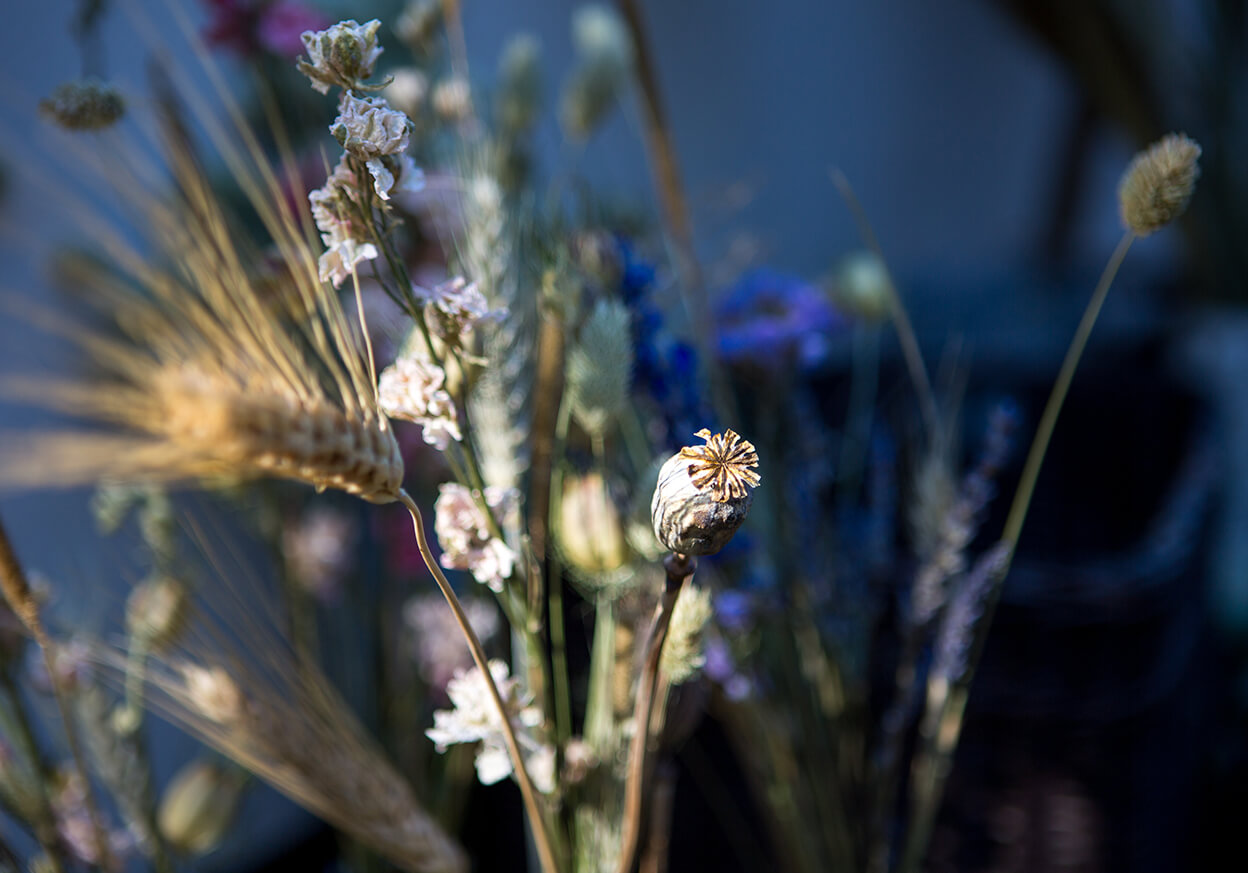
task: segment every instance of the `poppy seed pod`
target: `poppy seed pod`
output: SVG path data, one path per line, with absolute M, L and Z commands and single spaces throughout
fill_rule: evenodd
M 759 461 L 754 446 L 731 430 L 715 435 L 705 428 L 695 434 L 707 440 L 705 446 L 683 448 L 665 462 L 660 470 L 651 508 L 654 531 L 660 542 L 674 553 L 695 556 L 714 554 L 725 545 L 744 521 L 752 501 L 752 491 L 761 481 L 754 469 Z

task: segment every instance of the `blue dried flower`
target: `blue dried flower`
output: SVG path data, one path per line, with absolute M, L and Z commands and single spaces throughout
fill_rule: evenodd
M 829 337 L 847 324 L 847 320 L 819 288 L 801 279 L 766 269 L 757 269 L 746 274 L 720 303 L 716 315 L 719 354 L 723 360 L 735 364 L 751 364 L 770 369 L 792 362 L 803 368 L 818 366 L 827 356 Z

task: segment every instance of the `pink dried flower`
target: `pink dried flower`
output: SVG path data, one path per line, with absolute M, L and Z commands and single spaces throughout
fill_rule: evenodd
M 461 632 L 455 623 L 450 608 L 440 593 L 433 593 L 411 597 L 403 607 L 404 624 L 410 630 L 412 654 L 422 677 L 435 690 L 443 692 L 455 674 L 469 669 L 472 665 L 472 659 Z M 500 625 L 497 608 L 484 599 L 464 596 L 462 603 L 470 625 L 484 645 L 494 637 Z
M 379 382 L 379 403 L 382 410 L 391 418 L 411 421 L 421 425 L 425 441 L 443 452 L 452 440 L 459 442 L 462 438 L 453 399 L 444 388 L 445 373 L 437 364 L 405 354 L 382 372 Z
M 443 552 L 440 561 L 443 567 L 470 571 L 476 580 L 496 592 L 501 592 L 505 580 L 511 576 L 518 558 L 515 552 L 492 533 L 490 524 L 468 488 L 456 483 L 446 483 L 440 486 L 440 495 L 435 505 L 435 531 Z M 496 518 L 502 519 L 514 512 L 518 495 L 513 489 L 491 488 L 486 489 L 484 495 L 486 503 L 495 513 Z
M 318 263 L 320 281 L 331 281 L 336 288 L 350 275 L 358 264 L 377 257 L 379 252 L 372 243 L 364 241 L 364 229 L 359 226 L 358 212 L 360 208 L 357 202 L 358 181 L 344 154 L 322 187 L 309 193 L 313 217 L 327 250 L 320 257 Z
M 262 3 L 255 0 L 204 0 L 211 17 L 205 31 L 205 38 L 211 44 L 226 47 L 244 56 L 250 56 L 262 49 L 282 57 L 293 58 L 303 49 L 300 33 L 322 29 L 329 24 L 329 19 L 316 10 L 301 3 L 285 0 L 269 3 Z
M 287 526 L 282 533 L 283 550 L 287 568 L 296 583 L 322 602 L 333 602 L 337 600 L 345 580 L 350 572 L 358 535 L 357 524 L 352 516 L 338 509 L 318 505 L 308 511 L 294 523 Z
M 452 345 L 463 348 L 463 338 L 476 324 L 486 320 L 499 320 L 507 314 L 505 309 L 491 311 L 485 298 L 475 282 L 469 282 L 461 276 L 441 283 L 430 289 L 417 286 L 413 288 L 417 297 L 429 305 L 433 312 L 432 329 L 443 340 Z

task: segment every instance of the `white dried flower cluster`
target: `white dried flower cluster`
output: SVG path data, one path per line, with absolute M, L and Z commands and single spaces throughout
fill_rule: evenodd
M 435 530 L 442 552 L 440 562 L 444 568 L 470 571 L 476 580 L 497 593 L 503 590 L 504 581 L 512 575 L 518 556 L 506 543 L 493 535 L 489 522 L 468 488 L 457 483 L 445 483 L 440 486 L 440 493 L 435 505 Z M 485 501 L 500 522 L 505 524 L 508 517 L 515 513 L 518 496 L 516 490 L 487 487 L 484 493 Z
M 462 441 L 454 400 L 444 388 L 446 374 L 438 365 L 408 353 L 399 358 L 382 372 L 379 382 L 379 407 L 389 418 L 407 420 L 421 425 L 424 441 L 444 452 L 451 441 Z
M 376 246 L 363 240 L 363 228 L 359 226 L 359 205 L 356 200 L 359 183 L 344 154 L 323 186 L 309 193 L 313 217 L 327 251 L 320 256 L 318 263 L 320 281 L 331 281 L 336 288 L 348 277 L 360 262 L 378 257 Z
M 695 676 L 705 662 L 702 642 L 704 629 L 712 614 L 710 591 L 688 583 L 683 587 L 674 606 L 668 636 L 665 642 L 661 658 L 661 668 L 672 684 L 680 684 Z
M 363 80 L 371 76 L 377 59 L 384 50 L 377 44 L 376 35 L 381 23 L 376 19 L 361 25 L 352 19 L 338 23 L 323 31 L 306 31 L 300 35 L 308 54 L 308 59 L 299 58 L 297 67 L 311 80 L 312 87 L 322 94 L 327 94 L 331 85 L 347 89 L 355 87 Z
M 413 129 L 412 123 L 403 112 L 393 109 L 384 98 L 377 97 L 359 98 L 347 92 L 340 103 L 340 111 L 329 130 L 347 153 L 364 161 L 374 181 L 374 190 L 381 199 L 388 200 L 397 183 L 400 190 L 419 191 L 424 185 L 423 173 L 416 167 L 406 151 L 410 145 L 410 136 Z
M 369 159 L 406 151 L 410 144 L 411 123 L 404 114 L 392 108 L 383 97 L 358 97 L 349 93 L 344 95 L 339 108 L 339 114 L 330 127 L 330 131 L 346 151 L 360 158 Z
M 402 611 L 404 624 L 410 632 L 410 649 L 422 678 L 434 689 L 444 690 L 455 674 L 469 669 L 472 665 L 470 651 L 447 603 L 441 594 L 436 592 L 411 597 L 404 605 Z M 461 603 L 470 625 L 484 646 L 496 635 L 501 624 L 497 607 L 485 599 L 478 597 L 462 597 Z
M 502 718 L 495 705 L 484 677 L 479 669 L 475 667 L 468 671 L 460 671 L 447 685 L 447 693 L 455 709 L 434 711 L 434 726 L 425 732 L 440 752 L 445 752 L 451 744 L 481 742 L 475 761 L 478 779 L 489 786 L 512 774 L 513 769 L 504 738 Z M 518 743 L 525 758 L 525 766 L 536 788 L 544 794 L 554 789 L 554 749 L 537 738 L 536 731 L 542 720 L 540 709 L 532 705 L 529 696 L 519 694 L 519 680 L 510 677 L 508 665 L 499 659 L 488 663 L 491 674 L 503 700 Z
M 490 310 L 486 299 L 475 282 L 470 283 L 460 276 L 439 284 L 430 289 L 414 285 L 413 290 L 417 298 L 425 302 L 433 312 L 431 328 L 438 337 L 449 345 L 464 349 L 466 335 L 479 323 L 488 320 L 500 320 L 506 316 L 506 309 Z

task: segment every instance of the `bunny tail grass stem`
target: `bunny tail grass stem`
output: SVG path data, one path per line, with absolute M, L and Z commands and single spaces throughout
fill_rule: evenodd
M 665 586 L 653 618 L 634 708 L 634 730 L 629 751 L 622 825 L 622 845 L 617 873 L 631 873 L 636 861 L 642 827 L 642 809 L 651 716 L 659 677 L 662 652 L 676 601 L 685 582 L 696 571 L 696 558 L 672 553 L 664 561 L 666 576 Z
M 463 609 L 460 601 L 433 556 L 424 533 L 422 515 L 418 507 L 405 490 L 400 490 L 399 498 L 411 515 L 418 547 L 424 561 L 451 609 L 460 628 L 466 639 L 474 662 L 481 674 L 500 716 L 504 737 L 521 792 L 544 873 L 560 873 L 548 822 L 528 772 L 504 702 L 492 675 L 485 652 Z
M 926 429 L 930 438 L 937 439 L 941 436 L 939 413 L 931 383 L 924 364 L 916 335 L 878 240 L 863 208 L 845 174 L 837 167 L 830 170 L 831 178 L 858 226 L 860 235 L 867 246 L 877 257 L 888 273 L 888 290 L 890 309 L 890 319 L 895 328 L 909 374 L 915 386 L 921 407 Z
M 1107 264 L 1073 337 L 1037 428 L 1001 538 L 1013 551 L 1021 533 L 1041 467 L 1061 410 L 1073 379 L 1074 374 L 1113 281 L 1135 237 L 1133 232 L 1127 231 L 1118 244 Z
M 1112 253 L 1085 310 L 1064 359 L 1039 422 L 997 548 L 1003 552 L 993 573 L 980 618 L 976 623 L 964 672 L 939 688 L 929 687 L 927 708 L 920 731 L 921 748 L 912 771 L 914 806 L 908 826 L 899 870 L 906 873 L 919 870 L 928 847 L 962 729 L 970 689 L 1009 567 L 1013 558 L 1044 459 L 1061 410 L 1081 358 L 1114 279 L 1136 235 L 1128 229 Z
M 104 826 L 73 716 L 67 699 L 58 679 L 51 642 L 39 616 L 38 606 L 25 574 L 14 552 L 5 527 L 0 520 L 0 591 L 41 650 L 48 676 L 63 724 L 66 740 L 78 777 L 82 781 L 86 808 L 102 867 L 107 868 L 112 860 L 107 833 Z

